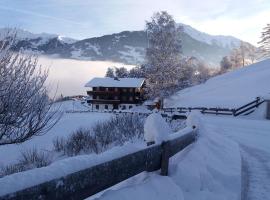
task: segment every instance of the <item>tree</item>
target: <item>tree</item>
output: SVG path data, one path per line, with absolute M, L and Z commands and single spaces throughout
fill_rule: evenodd
M 32 138 L 32 137 L 46 133 L 57 121 L 59 116 L 56 108 L 52 109 L 52 103 L 47 95 L 47 91 L 44 85 L 48 75 L 48 71 L 42 71 L 38 63 L 37 57 L 20 53 L 14 53 L 11 48 L 15 41 L 15 34 L 9 33 L 0 43 L 0 145 L 17 143 L 21 143 Z
M 140 67 L 137 66 L 129 70 L 129 72 L 128 77 L 133 78 L 144 78 L 145 76 L 144 70 L 142 66 Z
M 259 42 L 261 51 L 262 51 L 262 56 L 268 58 L 270 57 L 270 24 L 267 24 L 267 25 L 263 30 L 261 37 L 261 41 Z
M 228 71 L 232 68 L 232 64 L 228 56 L 224 56 L 226 57 L 223 57 L 220 63 L 220 72 L 223 73 L 227 72 Z
M 234 48 L 230 55 L 230 60 L 232 64 L 232 68 L 240 68 L 238 67 L 242 66 L 243 63 L 242 62 L 243 60 L 241 54 L 241 50 L 240 52 L 239 48 L 235 48 L 235 50 Z
M 158 96 L 160 97 L 164 97 L 170 94 L 179 84 L 179 77 L 181 66 L 180 62 L 182 53 L 181 36 L 182 29 L 177 25 L 171 15 L 170 15 L 165 11 L 155 13 L 150 21 L 146 22 L 146 30 L 148 42 L 148 46 L 146 49 L 146 74 L 148 81 L 147 87 L 149 96 L 153 98 Z
M 115 77 L 114 70 L 114 69 L 109 67 L 108 69 L 107 67 L 107 73 L 106 71 L 105 77 L 115 78 L 113 77 Z
M 119 78 L 124 78 L 128 77 L 128 71 L 125 67 L 121 67 L 119 68 L 115 68 L 115 76 Z

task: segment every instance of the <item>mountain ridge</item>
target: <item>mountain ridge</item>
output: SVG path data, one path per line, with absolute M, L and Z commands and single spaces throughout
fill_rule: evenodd
M 13 49 L 17 51 L 21 49 L 41 54 L 57 56 L 61 58 L 67 58 L 83 60 L 92 60 L 121 62 L 125 64 L 141 64 L 144 60 L 145 49 L 147 46 L 147 36 L 145 31 L 124 31 L 112 34 L 78 40 L 71 38 L 60 36 L 56 34 L 49 34 L 45 33 L 35 34 L 28 31 L 17 29 L 17 42 L 14 46 Z M 242 41 L 232 36 L 215 36 L 201 32 L 188 25 L 180 24 L 183 28 L 182 38 L 183 52 L 184 56 L 193 56 L 213 66 L 218 65 L 223 56 L 228 55 L 232 49 L 239 46 Z M 7 30 L 2 28 L 0 31 L 0 35 L 4 35 L 3 32 Z

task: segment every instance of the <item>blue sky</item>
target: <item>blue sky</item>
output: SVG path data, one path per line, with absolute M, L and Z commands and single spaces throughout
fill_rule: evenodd
M 55 33 L 79 39 L 97 36 L 119 32 L 125 30 L 140 30 L 144 28 L 145 20 L 150 19 L 154 11 L 166 10 L 173 15 L 177 22 L 188 24 L 201 31 L 217 35 L 231 35 L 250 42 L 254 44 L 259 40 L 260 33 L 263 27 L 270 22 L 270 0 L 94 0 L 0 0 L 0 27 L 12 27 L 14 26 L 28 30 L 35 33 L 45 32 L 50 33 Z

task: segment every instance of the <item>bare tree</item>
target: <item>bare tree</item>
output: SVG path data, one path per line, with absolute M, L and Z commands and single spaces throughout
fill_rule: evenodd
M 57 109 L 52 108 L 52 102 L 49 98 L 44 84 L 48 76 L 48 70 L 43 71 L 38 64 L 38 60 L 36 56 L 27 55 L 20 52 L 15 53 L 11 49 L 15 42 L 16 34 L 12 33 L 8 33 L 0 43 L 0 145 L 17 143 L 21 143 L 32 138 L 34 136 L 40 135 L 45 133 L 56 123 L 60 116 L 57 111 Z

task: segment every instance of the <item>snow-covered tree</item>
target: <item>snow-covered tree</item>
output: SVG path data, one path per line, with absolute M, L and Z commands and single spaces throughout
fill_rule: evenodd
M 47 94 L 47 91 L 44 85 L 48 75 L 48 71 L 42 71 L 38 63 L 37 57 L 20 53 L 15 53 L 10 49 L 15 40 L 15 34 L 9 33 L 7 37 L 1 41 L 0 46 L 0 145 L 17 143 L 21 143 L 32 138 L 34 136 L 40 135 L 45 133 L 56 123 L 58 118 L 57 109 L 52 109 L 52 104 Z
M 265 57 L 269 58 L 270 56 L 270 24 L 267 24 L 267 25 L 263 30 L 261 37 L 261 41 L 259 42 L 261 51 L 262 51 L 262 56 Z
M 110 77 L 111 78 L 115 77 L 114 70 L 114 69 L 109 67 L 109 69 L 108 67 L 105 75 L 105 77 Z
M 220 73 L 224 73 L 228 71 L 232 68 L 232 64 L 229 57 L 228 56 L 224 56 L 226 57 L 223 57 L 220 63 Z
M 144 78 L 145 76 L 144 70 L 142 65 L 141 67 L 137 66 L 129 70 L 129 72 L 128 77 L 133 78 Z
M 124 78 L 128 77 L 128 71 L 125 67 L 121 67 L 119 68 L 115 68 L 115 76 L 119 78 Z
M 181 35 L 182 29 L 175 22 L 172 16 L 165 11 L 155 13 L 150 21 L 146 22 L 146 30 L 148 42 L 148 46 L 146 50 L 146 74 L 148 81 L 148 92 L 149 96 L 153 98 L 158 96 L 163 97 L 169 95 L 170 91 L 174 90 L 179 84 L 179 77 L 181 73 L 181 52 L 182 54 Z

